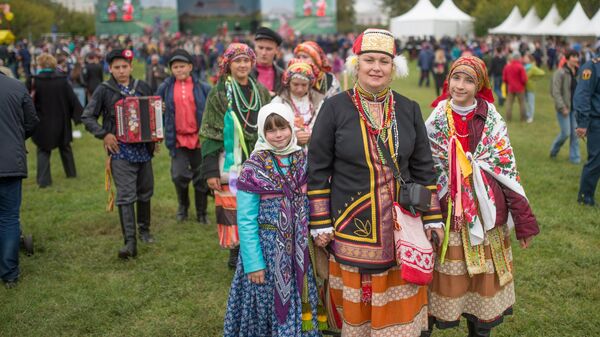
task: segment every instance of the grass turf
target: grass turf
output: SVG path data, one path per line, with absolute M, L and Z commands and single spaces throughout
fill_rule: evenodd
M 212 225 L 203 226 L 191 221 L 178 223 L 174 220 L 177 204 L 174 188 L 170 180 L 170 164 L 165 146 L 154 160 L 155 194 L 152 200 L 152 226 L 157 242 L 151 245 L 140 244 L 138 259 L 126 262 L 117 260 L 117 251 L 122 242 L 117 213 L 105 213 L 104 158 L 101 142 L 83 130 L 83 138 L 74 141 L 73 146 L 78 172 L 77 179 L 65 179 L 58 153 L 52 157 L 53 186 L 40 190 L 35 183 L 35 146 L 28 141 L 30 177 L 23 181 L 22 225 L 24 232 L 34 235 L 36 254 L 31 257 L 21 256 L 21 282 L 16 289 L 6 290 L 0 287 L 0 336 L 219 336 L 222 332 L 223 319 L 232 272 L 226 268 L 227 252 L 219 248 L 212 204 L 209 208 Z M 536 82 L 536 116 L 533 124 L 511 122 L 508 127 L 524 185 L 542 231 L 530 249 L 524 251 L 513 241 L 517 298 L 514 315 L 492 333 L 496 336 L 597 336 L 595 311 L 600 300 L 598 281 L 600 264 L 600 209 L 578 206 L 576 201 L 581 165 L 569 164 L 567 143 L 554 161 L 549 159 L 550 144 L 559 131 L 549 90 L 550 74 Z M 425 119 L 431 111 L 429 105 L 435 94 L 433 88 L 418 88 L 418 73 L 412 63 L 412 75 L 407 79 L 396 81 L 393 86 L 399 92 L 419 102 Z M 434 332 L 434 336 L 466 336 L 465 323 L 458 329 Z M 135 69 L 138 77 L 144 72 L 139 63 Z M 585 158 L 585 144 L 581 144 L 583 160 Z

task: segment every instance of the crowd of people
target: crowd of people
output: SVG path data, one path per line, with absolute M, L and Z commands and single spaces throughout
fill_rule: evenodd
M 137 132 L 142 122 L 133 117 L 126 126 L 117 124 L 117 111 L 133 97 L 161 96 L 165 142 L 171 161 L 171 176 L 178 204 L 176 221 L 187 221 L 190 207 L 189 184 L 194 188 L 195 221 L 208 225 L 208 199 L 213 195 L 219 244 L 229 251 L 228 266 L 234 270 L 224 323 L 224 336 L 319 336 L 330 333 L 345 336 L 431 336 L 434 327 L 441 329 L 456 327 L 464 316 L 471 336 L 486 336 L 512 312 L 515 296 L 510 233 L 513 228 L 522 248 L 528 248 L 540 229 L 521 184 L 507 130 L 514 98 L 519 101 L 521 121 L 533 121 L 535 96 L 529 81 L 543 75 L 537 43 L 532 52 L 513 41 L 493 40 L 464 43 L 460 40 L 423 41 L 409 40 L 403 48 L 417 60 L 421 73 L 418 85 L 429 86 L 432 72 L 436 89 L 430 116 L 424 122 L 419 104 L 390 88 L 393 79 L 407 76 L 408 66 L 399 43 L 386 29 L 367 29 L 358 36 L 344 35 L 319 39 L 284 39 L 270 28 L 260 27 L 252 36 L 214 37 L 177 36 L 166 41 L 149 37 L 60 41 L 36 46 L 31 54 L 26 41 L 8 52 L 19 56 L 6 64 L 15 76 L 25 76 L 27 88 L 16 80 L 0 74 L 2 113 L 0 127 L 5 146 L 0 152 L 0 275 L 7 288 L 18 284 L 19 214 L 21 183 L 27 172 L 24 140 L 32 136 L 37 149 L 37 184 L 43 188 L 52 184 L 49 161 L 51 151 L 58 147 L 67 177 L 75 177 L 71 122 L 84 123 L 86 130 L 103 142 L 106 160 L 107 187 L 114 181 L 116 196 L 107 206 L 117 206 L 124 244 L 116 254 L 124 261 L 138 256 L 138 240 L 151 245 L 151 201 L 154 189 L 153 157 L 161 145 L 157 141 L 131 142 L 117 136 L 119 127 Z M 578 70 L 581 51 L 561 49 L 552 63 L 563 63 L 554 75 L 551 87 L 561 131 L 549 153 L 552 158 L 571 135 L 571 162 L 580 162 L 577 137 L 588 136 L 588 160 L 582 175 L 578 202 L 594 206 L 594 193 L 600 174 L 600 58 L 591 58 Z M 145 80 L 132 77 L 133 61 L 137 57 L 147 63 Z M 352 84 L 343 92 L 339 78 L 342 61 Z M 494 90 L 500 107 L 506 104 L 505 118 L 496 110 Z

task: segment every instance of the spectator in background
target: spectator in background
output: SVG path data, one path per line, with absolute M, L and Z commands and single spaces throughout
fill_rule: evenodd
M 89 101 L 92 95 L 98 86 L 103 80 L 103 67 L 100 63 L 100 58 L 96 53 L 92 52 L 86 56 L 86 61 L 85 65 L 82 70 L 82 79 L 83 83 L 86 88 L 87 101 Z
M 146 73 L 145 80 L 150 86 L 153 93 L 155 93 L 160 85 L 168 76 L 165 66 L 159 63 L 160 59 L 160 54 L 155 53 L 150 56 L 150 64 L 147 65 L 146 69 Z
M 265 27 L 260 27 L 256 32 L 254 49 L 256 54 L 256 63 L 255 67 L 252 71 L 252 75 L 257 81 L 268 89 L 272 97 L 281 90 L 281 78 L 284 71 L 274 62 L 279 47 L 282 41 L 281 36 L 277 33 L 270 29 Z
M 38 74 L 34 76 L 31 85 L 31 90 L 35 107 L 40 121 L 38 127 L 32 137 L 33 141 L 37 147 L 37 183 L 40 188 L 45 188 L 52 184 L 50 165 L 51 151 L 58 147 L 66 176 L 70 178 L 76 177 L 76 169 L 71 145 L 72 139 L 72 129 L 71 120 L 80 123 L 81 119 L 82 107 L 67 79 L 66 74 L 56 72 L 57 61 L 51 54 L 43 53 L 37 57 Z
M 419 83 L 419 87 L 421 87 L 424 81 L 427 88 L 430 86 L 430 78 L 429 74 L 432 68 L 434 59 L 434 55 L 430 45 L 424 42 L 423 47 L 419 53 L 417 65 L 421 71 L 420 76 Z
M 565 65 L 554 73 L 551 85 L 551 94 L 554 101 L 558 123 L 561 131 L 552 144 L 550 152 L 550 157 L 555 159 L 564 142 L 570 137 L 569 158 L 572 163 L 577 164 L 580 162 L 580 152 L 578 138 L 576 134 L 576 114 L 573 110 L 573 96 L 576 86 L 577 79 L 576 79 L 579 63 L 579 53 L 572 50 L 566 53 L 566 61 Z
M 494 56 L 491 61 L 489 69 L 489 74 L 493 81 L 494 91 L 498 99 L 499 106 L 503 106 L 505 99 L 502 92 L 503 74 L 503 70 L 507 62 L 502 47 L 497 47 Z
M 445 51 L 439 47 L 435 52 L 435 54 L 432 71 L 433 71 L 434 82 L 435 82 L 436 95 L 439 96 L 443 87 L 445 78 L 446 78 L 448 69 L 448 63 L 445 55 Z
M 9 77 L 14 78 L 14 75 L 11 69 L 5 66 L 4 65 L 4 60 L 0 59 L 0 72 Z
M 535 95 L 533 81 L 537 80 L 544 76 L 545 72 L 537 66 L 531 54 L 526 54 L 523 59 L 524 67 L 526 71 L 527 76 L 526 91 L 526 101 L 527 105 L 526 114 L 526 122 L 529 123 L 533 122 L 535 109 Z
M 27 160 L 25 140 L 31 136 L 38 121 L 32 99 L 24 85 L 17 80 L 8 77 L 0 72 L 0 125 L 0 140 L 2 144 L 0 148 L 0 278 L 7 289 L 16 286 L 20 275 L 19 266 L 20 215 L 22 179 L 27 177 Z
M 507 98 L 506 119 L 509 123 L 512 118 L 512 109 L 515 97 L 519 100 L 520 116 L 521 121 L 524 121 L 526 116 L 525 87 L 527 80 L 526 70 L 521 62 L 521 54 L 518 52 L 514 52 L 509 59 L 510 63 L 505 66 L 503 72 L 503 80 L 507 86 Z

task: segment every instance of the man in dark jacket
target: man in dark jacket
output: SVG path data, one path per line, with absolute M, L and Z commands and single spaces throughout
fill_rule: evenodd
M 197 76 L 192 74 L 193 66 L 193 60 L 190 54 L 182 49 L 176 49 L 170 56 L 168 64 L 172 74 L 159 86 L 157 94 L 163 99 L 166 108 L 164 115 L 165 143 L 171 157 L 171 177 L 176 189 L 179 207 L 176 216 L 177 221 L 187 220 L 190 203 L 188 189 L 189 182 L 193 181 L 195 196 L 196 220 L 204 225 L 208 223 L 206 214 L 207 204 L 208 187 L 202 173 L 202 158 L 200 144 L 198 135 L 207 96 L 210 90 L 210 86 L 200 81 Z
M 260 83 L 268 89 L 272 97 L 278 94 L 281 88 L 281 80 L 284 70 L 277 66 L 274 60 L 282 40 L 281 36 L 277 33 L 270 29 L 265 27 L 260 27 L 257 31 L 255 37 L 255 45 L 254 49 L 256 54 L 256 65 L 252 72 L 252 76 Z
M 0 73 L 0 125 L 0 141 L 2 145 L 0 149 L 0 278 L 7 288 L 15 286 L 19 276 L 19 260 L 20 222 L 19 218 L 20 214 L 22 179 L 27 176 L 27 169 L 25 140 L 31 136 L 38 121 L 32 100 L 25 86 L 17 80 L 8 77 Z
M 150 58 L 150 63 L 146 67 L 146 73 L 145 80 L 151 87 L 152 92 L 156 92 L 160 84 L 168 77 L 168 73 L 166 71 L 165 66 L 159 63 L 161 57 L 157 53 L 153 53 Z
M 119 250 L 118 256 L 123 259 L 137 256 L 136 225 L 136 214 L 134 205 L 137 201 L 137 223 L 139 227 L 140 240 L 149 244 L 155 240 L 150 234 L 150 222 L 151 216 L 150 200 L 153 194 L 153 173 L 151 160 L 155 149 L 155 143 L 124 143 L 117 140 L 116 135 L 115 103 L 129 96 L 148 96 L 152 95 L 149 85 L 131 77 L 133 53 L 131 50 L 115 49 L 107 54 L 106 59 L 112 77 L 97 88 L 82 115 L 82 121 L 85 125 L 87 130 L 99 139 L 103 139 L 105 148 L 110 157 L 110 167 L 117 191 L 116 203 L 118 207 L 120 220 L 124 238 L 125 246 Z M 102 126 L 97 120 L 102 115 Z
M 489 74 L 493 81 L 494 91 L 498 99 L 499 106 L 503 106 L 505 99 L 502 94 L 502 89 L 501 89 L 503 81 L 503 70 L 507 62 L 502 47 L 497 47 L 496 49 L 489 68 Z
M 90 52 L 86 57 L 86 62 L 82 72 L 82 78 L 84 85 L 86 88 L 86 95 L 88 103 L 95 90 L 98 86 L 103 80 L 103 66 L 100 64 L 98 55 L 94 52 Z
M 430 77 L 429 75 L 432 68 L 433 67 L 434 55 L 430 45 L 428 43 L 424 43 L 423 48 L 419 53 L 418 58 L 418 66 L 421 70 L 419 82 L 419 86 L 420 88 L 425 81 L 426 88 L 430 86 Z

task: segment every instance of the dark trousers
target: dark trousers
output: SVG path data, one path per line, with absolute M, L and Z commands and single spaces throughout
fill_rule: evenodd
M 202 169 L 202 160 L 201 149 L 175 148 L 175 154 L 171 159 L 171 174 L 172 180 L 175 186 L 180 207 L 182 207 L 182 215 L 186 214 L 189 205 L 188 186 L 191 181 L 194 188 L 196 211 L 198 216 L 205 216 L 207 211 L 207 203 L 208 187 L 206 181 L 203 176 Z
M 594 197 L 597 185 L 600 178 L 600 119 L 591 119 L 587 131 L 587 143 L 588 159 L 583 168 L 580 181 L 579 200 L 588 204 L 594 204 Z
M 37 147 L 37 184 L 41 187 L 51 186 L 52 182 L 50 164 L 51 151 L 48 151 Z M 68 143 L 59 147 L 59 151 L 65 174 L 68 178 L 76 177 L 76 170 L 73 153 L 71 145 Z
M 505 99 L 502 95 L 502 84 L 503 82 L 502 75 L 494 75 L 493 78 L 493 90 L 497 97 L 499 105 L 502 106 L 504 105 L 504 101 Z
M 153 194 L 154 181 L 153 176 L 152 162 L 134 163 L 124 160 L 116 160 L 112 159 L 111 164 L 112 175 L 117 192 L 115 201 L 116 205 L 125 205 L 134 203 L 137 201 L 145 202 L 150 201 Z
M 207 192 L 208 190 L 205 179 L 203 179 L 201 165 L 202 167 L 202 162 L 201 149 L 175 148 L 175 156 L 171 158 L 171 177 L 173 182 L 177 188 L 187 189 L 190 182 L 193 182 L 194 190 L 198 192 Z
M 3 281 L 13 281 L 19 278 L 19 255 L 20 233 L 20 209 L 22 193 L 22 178 L 0 178 L 0 278 Z
M 425 84 L 428 88 L 430 85 L 430 77 L 429 75 L 430 71 L 429 69 L 425 70 L 422 69 L 420 74 L 419 85 L 419 86 L 423 86 L 422 85 L 425 80 Z

